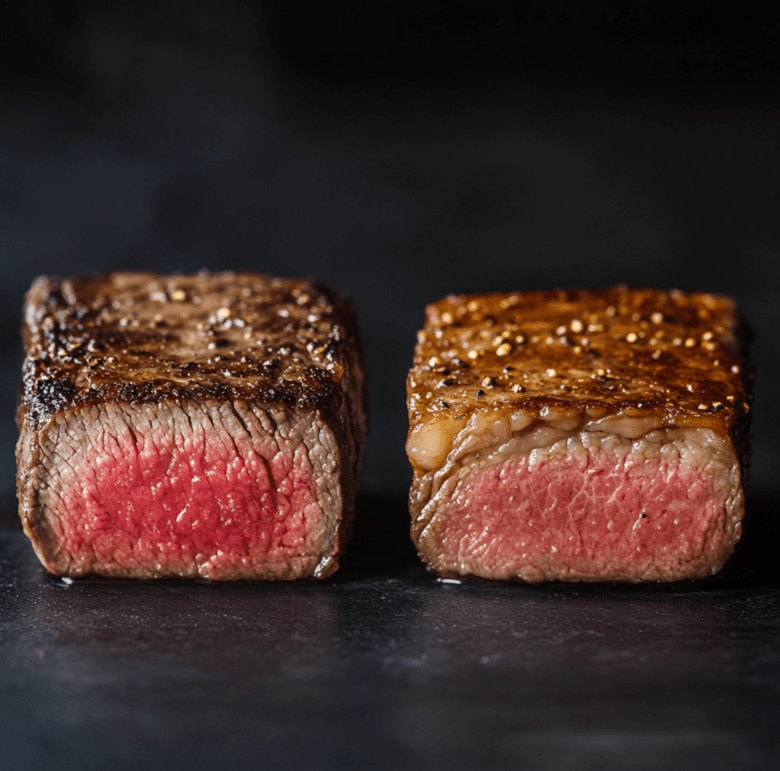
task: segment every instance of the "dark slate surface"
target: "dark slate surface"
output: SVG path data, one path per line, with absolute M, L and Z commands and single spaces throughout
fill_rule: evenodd
M 763 524 L 723 576 L 701 584 L 632 587 L 562 585 L 440 584 L 425 573 L 408 545 L 403 499 L 363 496 L 354 547 L 342 573 L 329 583 L 289 585 L 77 581 L 70 584 L 44 575 L 23 535 L 5 530 L 0 537 L 0 735 L 4 768 L 133 769 L 137 768 L 206 769 L 237 767 L 316 769 L 616 769 L 775 769 L 780 751 L 780 586 L 772 531 Z M 750 501 L 754 514 L 777 505 L 767 496 Z

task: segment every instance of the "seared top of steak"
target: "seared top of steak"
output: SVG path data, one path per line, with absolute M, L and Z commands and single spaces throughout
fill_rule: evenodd
M 419 334 L 408 385 L 412 428 L 429 420 L 460 419 L 477 409 L 553 411 L 565 416 L 567 410 L 586 411 L 595 419 L 617 412 L 628 417 L 662 413 L 669 422 L 679 425 L 720 426 L 730 430 L 750 410 L 745 396 L 749 379 L 743 350 L 748 333 L 732 299 L 718 295 L 619 287 L 600 290 L 557 291 L 451 296 L 426 307 L 426 326 Z
M 23 330 L 26 358 L 24 367 L 22 404 L 34 426 L 67 405 L 106 401 L 155 402 L 165 399 L 237 398 L 325 407 L 344 379 L 345 369 L 352 366 L 357 340 L 356 320 L 348 300 L 308 280 L 274 278 L 256 273 L 203 273 L 165 276 L 152 273 L 116 273 L 70 279 L 38 278 L 28 292 Z

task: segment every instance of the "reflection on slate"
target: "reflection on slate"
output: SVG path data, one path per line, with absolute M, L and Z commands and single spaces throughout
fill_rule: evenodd
M 402 500 L 361 497 L 361 513 L 375 518 L 356 532 L 356 549 L 338 579 L 322 584 L 210 584 L 199 582 L 60 581 L 44 574 L 21 535 L 7 532 L 0 540 L 0 654 L 9 663 L 0 682 L 0 725 L 11 742 L 5 759 L 13 768 L 76 767 L 88 769 L 152 766 L 197 769 L 256 763 L 264 768 L 499 769 L 508 768 L 771 769 L 780 751 L 780 593 L 774 543 L 766 543 L 719 578 L 699 584 L 636 586 L 443 584 L 430 577 L 401 541 Z
M 717 761 L 717 753 L 726 751 L 733 762 L 752 731 L 741 704 L 754 699 L 763 707 L 772 704 L 766 696 L 739 682 L 739 645 L 729 641 L 729 602 L 689 602 L 678 597 L 658 598 L 601 592 L 606 598 L 593 597 L 594 592 L 530 598 L 525 594 L 474 595 L 448 589 L 445 596 L 430 595 L 417 631 L 425 666 L 439 675 L 410 714 L 402 701 L 397 714 L 398 729 L 423 751 L 437 737 L 445 765 L 476 767 L 482 762 L 505 768 L 529 749 L 547 759 L 549 768 L 576 767 L 577 755 L 586 751 L 589 763 L 612 762 L 622 754 L 642 750 L 641 767 L 656 768 L 691 748 Z M 727 700 L 722 699 L 722 685 L 731 681 L 735 687 Z M 761 738 L 768 750 L 773 737 Z M 770 604 L 774 612 L 778 609 L 776 596 Z M 474 731 L 482 736 L 475 746 Z

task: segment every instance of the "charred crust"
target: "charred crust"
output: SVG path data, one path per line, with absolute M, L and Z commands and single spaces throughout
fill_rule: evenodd
M 328 421 L 337 419 L 339 395 L 362 365 L 354 310 L 346 298 L 311 281 L 272 278 L 261 274 L 205 273 L 167 276 L 149 273 L 116 273 L 66 279 L 39 277 L 28 292 L 22 334 L 26 352 L 20 406 L 33 429 L 44 425 L 54 413 L 73 407 L 109 401 L 137 403 L 192 399 L 243 399 L 318 409 Z
M 37 425 L 43 422 L 52 414 L 64 408 L 74 398 L 75 390 L 73 384 L 66 380 L 40 376 L 36 371 L 37 367 L 34 361 L 28 359 L 23 363 L 22 376 L 22 397 L 23 403 L 27 410 L 31 424 Z

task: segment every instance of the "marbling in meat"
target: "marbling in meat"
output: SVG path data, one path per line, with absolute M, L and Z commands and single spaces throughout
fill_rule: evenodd
M 440 576 L 478 576 L 497 579 L 593 581 L 667 581 L 704 577 L 720 569 L 740 538 L 744 511 L 743 476 L 749 449 L 750 381 L 745 359 L 748 334 L 732 299 L 722 296 L 619 287 L 607 290 L 452 296 L 429 306 L 407 382 L 410 426 L 406 449 L 414 471 L 410 499 L 413 537 L 423 560 Z

